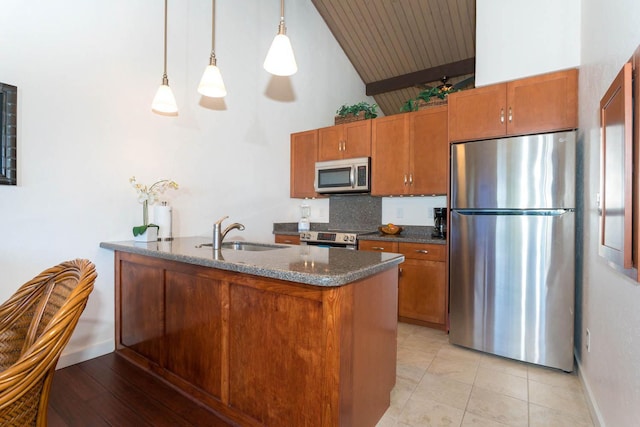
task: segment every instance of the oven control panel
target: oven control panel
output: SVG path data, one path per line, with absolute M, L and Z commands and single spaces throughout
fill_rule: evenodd
M 330 232 L 319 231 L 308 231 L 300 233 L 300 240 L 306 242 L 330 243 L 349 244 L 356 244 L 357 237 L 357 233 Z

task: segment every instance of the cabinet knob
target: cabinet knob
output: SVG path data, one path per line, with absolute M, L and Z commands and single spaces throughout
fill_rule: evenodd
M 384 251 L 385 248 L 383 247 L 375 246 L 370 248 L 373 250 Z
M 409 175 L 409 185 L 413 185 L 413 177 L 411 172 Z
M 504 115 L 504 108 L 501 108 L 500 115 L 500 122 L 503 123 L 504 123 L 505 118 Z
M 428 252 L 430 251 L 422 249 L 418 249 L 414 251 L 417 253 L 426 254 L 430 253 Z
M 408 179 L 407 174 L 404 174 L 404 185 L 406 186 L 408 182 Z
M 513 108 L 509 107 L 508 118 L 509 123 L 512 123 L 513 119 L 513 116 L 512 109 Z

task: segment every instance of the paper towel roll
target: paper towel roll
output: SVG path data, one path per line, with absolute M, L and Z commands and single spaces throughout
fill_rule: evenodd
M 159 225 L 158 236 L 158 240 L 172 240 L 172 210 L 171 206 L 167 205 L 158 205 L 154 207 L 154 224 Z

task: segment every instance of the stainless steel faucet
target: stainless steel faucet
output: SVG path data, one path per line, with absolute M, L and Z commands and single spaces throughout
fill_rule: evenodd
M 243 224 L 238 223 L 234 223 L 230 225 L 223 231 L 221 231 L 222 222 L 229 217 L 228 216 L 224 216 L 214 223 L 213 232 L 213 250 L 220 250 L 221 248 L 224 237 L 233 229 L 237 229 L 242 232 L 245 228 Z

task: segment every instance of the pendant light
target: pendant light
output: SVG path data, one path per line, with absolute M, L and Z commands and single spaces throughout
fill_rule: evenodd
M 215 54 L 215 0 L 212 0 L 212 37 L 210 61 L 204 72 L 198 87 L 198 92 L 205 96 L 219 98 L 226 96 L 227 92 L 219 69 L 216 64 L 217 62 Z
M 152 103 L 152 111 L 158 113 L 175 115 L 178 111 L 176 100 L 170 87 L 169 86 L 167 74 L 167 8 L 168 10 L 167 4 L 168 0 L 165 0 L 164 23 L 164 69 L 161 86 L 158 89 Z
M 286 35 L 286 30 L 284 18 L 284 0 L 281 0 L 281 16 L 277 34 L 274 39 L 268 52 L 263 66 L 265 70 L 272 74 L 279 76 L 289 76 L 297 73 L 297 66 L 291 44 L 289 39 Z

